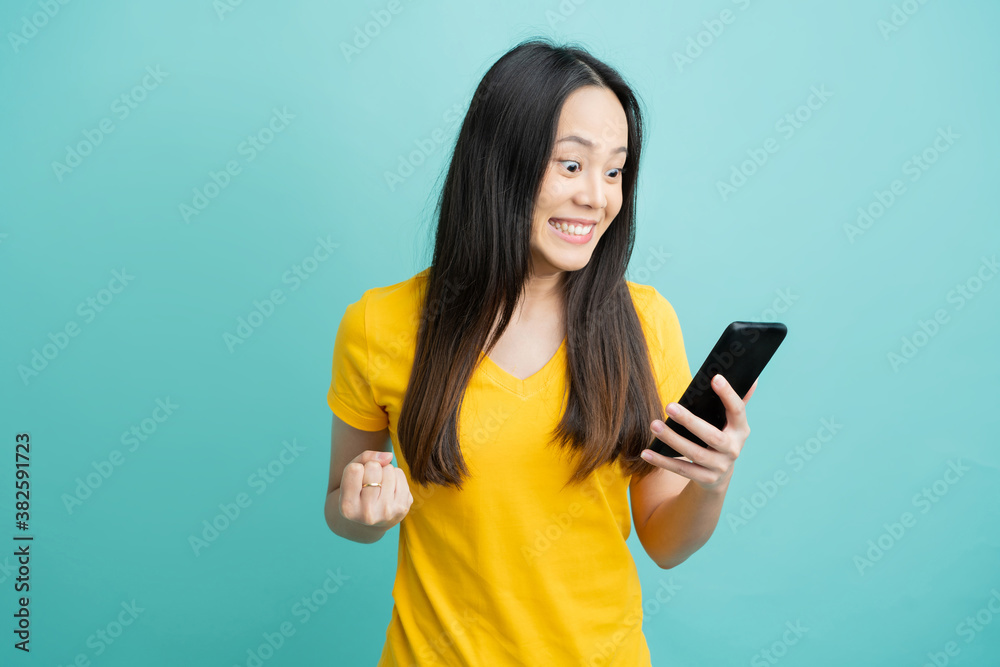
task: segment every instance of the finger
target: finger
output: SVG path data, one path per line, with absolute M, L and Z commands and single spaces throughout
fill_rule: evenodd
M 725 451 L 724 445 L 726 438 L 719 429 L 677 403 L 667 405 L 669 418 L 684 426 L 695 436 L 717 451 Z M 678 411 L 676 415 L 669 413 L 674 410 Z M 699 445 L 695 445 L 702 449 Z
M 361 488 L 378 490 L 379 487 L 363 487 L 362 485 L 371 481 L 379 481 L 382 473 L 374 470 L 367 470 L 369 465 L 377 466 L 377 470 L 381 470 L 380 459 L 391 452 L 383 452 L 372 450 L 365 450 L 346 465 L 342 474 L 341 485 L 341 497 L 344 510 L 353 513 L 360 512 Z M 365 494 L 366 497 L 374 494 Z
M 722 401 L 726 409 L 727 421 L 727 428 L 730 426 L 741 430 L 748 429 L 745 414 L 745 404 L 725 378 L 721 374 L 713 378 L 712 384 L 713 388 Z
M 381 464 L 374 460 L 371 460 L 364 464 L 364 471 L 360 488 L 361 498 L 378 498 L 381 490 L 379 486 L 365 486 L 365 484 L 382 483 L 383 474 Z M 369 495 L 365 496 L 367 491 Z
M 364 474 L 364 465 L 356 461 L 346 464 L 342 477 L 340 491 L 341 489 L 341 497 L 342 513 L 345 516 L 356 516 L 360 511 L 360 503 L 361 499 L 360 492 L 362 481 Z
M 383 464 L 391 460 L 392 454 L 391 452 L 372 450 L 365 450 L 351 461 L 352 463 L 356 462 L 364 465 L 371 461 L 377 461 Z
M 358 497 L 365 471 L 365 464 L 357 460 L 353 460 L 345 466 L 342 476 L 341 484 L 342 494 L 343 497 Z
M 401 468 L 395 467 L 393 476 L 396 478 L 394 493 L 394 500 L 397 504 L 401 505 L 405 503 L 410 495 L 408 484 L 406 480 L 405 474 Z
M 654 465 L 695 481 L 700 481 L 704 483 L 712 483 L 711 471 L 691 461 L 677 458 L 668 457 L 647 448 L 644 453 L 648 452 L 646 460 Z
M 366 487 L 367 490 L 376 489 L 379 491 L 378 500 L 381 501 L 385 499 L 390 502 L 394 497 L 398 477 L 393 471 L 397 469 L 390 464 L 383 466 L 380 470 L 381 477 L 380 481 L 381 487 Z
M 655 437 L 667 444 L 680 454 L 686 457 L 695 464 L 703 467 L 721 470 L 724 465 L 724 456 L 714 449 L 706 448 L 682 436 L 669 427 L 664 426 L 658 433 L 654 432 Z M 653 425 L 660 421 L 655 420 Z
M 752 396 L 757 386 L 758 381 L 755 380 L 749 391 L 743 399 L 744 404 L 746 404 Z

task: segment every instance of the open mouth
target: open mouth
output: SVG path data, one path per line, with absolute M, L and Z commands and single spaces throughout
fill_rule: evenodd
M 592 238 L 593 231 L 596 226 L 594 223 L 586 224 L 576 223 L 553 218 L 548 220 L 548 226 L 562 239 L 572 243 L 585 243 Z

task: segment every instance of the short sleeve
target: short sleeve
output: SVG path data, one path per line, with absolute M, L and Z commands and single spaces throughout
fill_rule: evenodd
M 369 352 L 367 339 L 366 312 L 368 296 L 367 291 L 361 299 L 347 306 L 337 331 L 334 344 L 331 384 L 327 396 L 327 402 L 331 410 L 346 423 L 362 430 L 378 431 L 387 427 L 389 423 L 387 413 L 375 400 L 368 373 Z
M 679 400 L 685 390 L 692 380 L 692 376 L 686 354 L 681 329 L 677 315 L 669 301 L 651 286 L 647 304 L 647 315 L 655 340 L 647 340 L 654 373 L 663 405 Z

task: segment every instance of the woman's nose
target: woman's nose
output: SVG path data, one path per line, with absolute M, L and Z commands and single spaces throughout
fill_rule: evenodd
M 582 182 L 576 193 L 578 203 L 598 209 L 602 209 L 606 206 L 607 198 L 604 191 L 604 185 L 599 174 L 591 174 L 581 180 Z

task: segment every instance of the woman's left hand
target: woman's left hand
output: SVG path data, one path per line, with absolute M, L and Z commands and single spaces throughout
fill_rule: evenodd
M 669 404 L 666 409 L 669 416 L 707 444 L 708 448 L 694 443 L 678 434 L 658 419 L 651 422 L 651 428 L 658 439 L 691 461 L 666 456 L 645 448 L 642 453 L 643 458 L 654 465 L 686 477 L 709 491 L 725 490 L 731 477 L 734 463 L 738 457 L 750 432 L 745 407 L 757 387 L 756 379 L 745 397 L 741 399 L 724 377 L 717 375 L 712 382 L 713 389 L 721 399 L 726 409 L 726 427 L 720 430 L 676 403 Z

